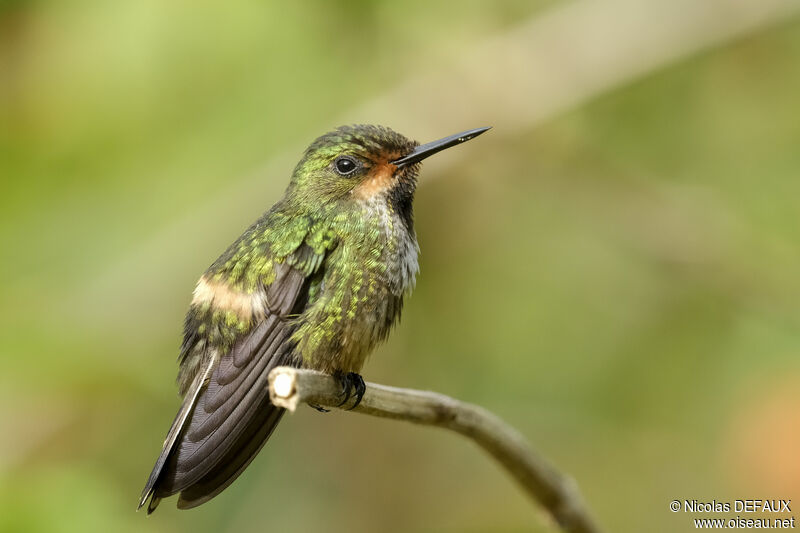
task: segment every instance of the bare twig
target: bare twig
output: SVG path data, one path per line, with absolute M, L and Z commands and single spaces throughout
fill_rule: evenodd
M 438 393 L 391 387 L 367 382 L 366 391 L 360 404 L 352 410 L 360 413 L 446 428 L 469 437 L 497 460 L 535 500 L 545 507 L 565 531 L 577 533 L 595 533 L 601 530 L 589 514 L 573 480 L 558 471 L 547 461 L 532 450 L 519 432 L 483 408 L 462 402 Z M 294 411 L 301 402 L 324 407 L 338 407 L 342 399 L 341 383 L 334 377 L 319 372 L 289 367 L 279 367 L 272 370 L 269 377 L 272 404 Z M 354 404 L 351 400 L 340 408 L 346 409 Z

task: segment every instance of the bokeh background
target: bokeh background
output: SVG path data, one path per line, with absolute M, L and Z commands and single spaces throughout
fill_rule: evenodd
M 790 1 L 575 1 L 329 2 L 63 2 L 17 0 L 0 3 L 0 421 L 0 530 L 12 532 L 167 531 L 553 531 L 553 527 L 503 472 L 470 443 L 442 431 L 337 412 L 321 415 L 307 408 L 287 418 L 246 474 L 210 504 L 184 513 L 167 500 L 151 518 L 133 509 L 179 402 L 173 380 L 182 319 L 196 278 L 241 230 L 278 199 L 305 144 L 341 123 L 381 122 L 423 142 L 474 126 L 493 125 L 492 132 L 427 162 L 415 203 L 422 272 L 401 324 L 363 371 L 369 381 L 435 390 L 488 407 L 522 431 L 533 445 L 576 479 L 593 511 L 609 531 L 690 531 L 690 516 L 667 511 L 671 499 L 793 498 L 800 503 L 800 97 L 800 4 Z

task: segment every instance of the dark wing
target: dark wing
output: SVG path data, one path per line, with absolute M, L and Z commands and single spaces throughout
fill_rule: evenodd
M 151 497 L 148 514 L 156 508 L 161 498 L 180 492 L 178 508 L 191 508 L 207 501 L 221 492 L 244 470 L 266 441 L 281 418 L 284 410 L 271 405 L 268 393 L 268 373 L 275 366 L 296 364 L 291 338 L 295 325 L 286 316 L 301 312 L 307 302 L 310 279 L 305 270 L 285 263 L 276 264 L 276 279 L 267 289 L 268 313 L 264 320 L 235 344 L 231 352 L 216 360 L 211 360 L 195 379 L 185 397 L 184 402 L 165 441 L 164 446 L 142 494 L 140 507 Z
M 175 418 L 166 437 L 160 454 L 144 488 L 138 507 L 141 508 L 145 502 L 153 493 L 154 488 L 163 469 L 170 452 L 175 445 L 181 430 L 184 426 L 188 417 L 191 413 L 197 399 L 198 395 L 207 381 L 213 367 L 209 364 L 202 372 L 199 372 L 193 381 Z M 154 497 L 148 507 L 148 514 L 152 512 L 158 505 L 160 498 Z

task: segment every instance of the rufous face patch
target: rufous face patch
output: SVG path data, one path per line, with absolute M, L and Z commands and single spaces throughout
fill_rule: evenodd
M 387 162 L 381 162 L 374 165 L 370 170 L 366 178 L 358 185 L 353 190 L 353 194 L 361 200 L 368 200 L 384 194 L 393 186 L 395 180 L 394 173 L 397 167 Z

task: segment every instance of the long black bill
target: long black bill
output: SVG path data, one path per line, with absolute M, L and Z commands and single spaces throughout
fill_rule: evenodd
M 398 167 L 402 167 L 416 163 L 434 154 L 472 139 L 480 135 L 490 129 L 490 127 L 484 127 L 466 131 L 418 146 L 410 153 L 405 156 L 390 162 Z

